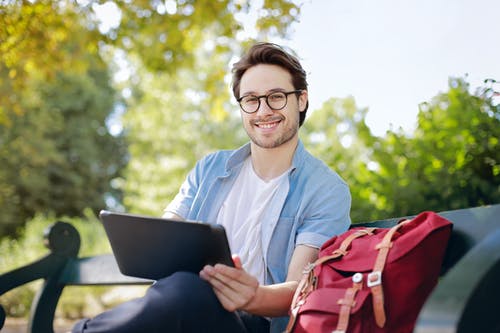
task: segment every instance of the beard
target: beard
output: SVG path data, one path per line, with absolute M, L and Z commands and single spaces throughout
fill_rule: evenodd
M 268 149 L 276 148 L 288 142 L 295 137 L 298 131 L 299 127 L 299 118 L 297 117 L 295 121 L 284 128 L 282 132 L 278 133 L 277 132 L 278 136 L 274 138 L 272 137 L 268 137 L 258 134 L 254 131 L 255 123 L 261 121 L 258 119 L 250 121 L 244 128 L 251 141 L 256 145 L 261 148 Z M 279 127 L 283 122 L 285 117 L 279 116 L 280 121 Z

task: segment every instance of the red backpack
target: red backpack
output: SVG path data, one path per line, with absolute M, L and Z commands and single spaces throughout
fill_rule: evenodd
M 437 283 L 446 247 L 451 231 L 452 223 L 433 212 L 423 212 L 411 220 L 405 220 L 391 228 L 377 228 L 355 227 L 343 234 L 332 238 L 321 247 L 318 260 L 308 266 L 294 296 L 290 312 L 290 319 L 286 331 L 297 333 L 331 332 L 335 333 L 346 332 L 376 332 L 412 332 L 418 315 L 426 299 Z

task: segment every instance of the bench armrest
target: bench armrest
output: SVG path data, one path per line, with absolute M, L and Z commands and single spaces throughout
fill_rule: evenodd
M 43 278 L 44 284 L 35 297 L 32 304 L 28 331 L 32 332 L 36 331 L 49 333 L 53 332 L 52 323 L 57 303 L 64 286 L 58 283 L 58 277 L 69 260 L 77 256 L 80 245 L 80 237 L 78 231 L 70 224 L 63 222 L 57 222 L 45 231 L 44 238 L 45 245 L 52 251 L 44 257 L 32 263 L 9 272 L 0 275 L 0 295 L 26 283 Z M 5 311 L 0 307 L 0 328 L 2 328 L 5 317 Z
M 423 333 L 436 332 L 437 328 L 441 332 L 491 332 L 493 328 L 500 328 L 500 317 L 497 312 L 500 307 L 500 229 L 496 229 L 470 250 L 440 281 L 426 302 L 419 316 L 414 333 Z

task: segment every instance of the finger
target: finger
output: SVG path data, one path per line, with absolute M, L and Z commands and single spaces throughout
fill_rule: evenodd
M 213 266 L 214 270 L 219 274 L 223 275 L 229 278 L 230 279 L 239 281 L 244 284 L 251 283 L 250 281 L 254 278 L 243 269 L 241 268 L 230 267 L 222 264 L 215 264 L 217 265 Z
M 237 300 L 237 304 L 246 304 L 248 300 L 254 297 L 259 284 L 257 280 L 250 276 L 249 282 L 244 283 L 238 280 L 234 280 L 222 274 L 215 273 L 217 274 L 213 275 L 209 281 L 212 285 L 229 298 Z
M 213 286 L 213 290 L 216 296 L 223 307 L 228 311 L 232 312 L 238 310 L 239 308 L 238 304 L 236 304 L 234 300 L 230 298 L 222 292 L 217 289 Z
M 214 266 L 206 265 L 200 272 L 206 277 L 213 277 L 225 280 L 224 281 L 233 279 L 234 280 L 241 280 L 242 275 L 246 275 L 245 271 L 224 265 L 220 264 Z
M 222 264 L 216 264 L 215 266 L 205 265 L 202 270 L 203 274 L 202 276 L 206 277 L 208 276 L 220 278 L 220 276 L 224 276 L 231 280 L 235 280 L 240 281 L 244 283 L 247 283 L 253 278 L 247 274 L 242 268 L 238 268 L 232 267 Z
M 235 254 L 233 256 L 232 254 L 232 259 L 235 267 L 239 269 L 243 268 L 242 267 L 242 265 L 241 258 L 238 256 L 240 255 Z
M 237 297 L 243 297 L 245 298 L 252 297 L 255 291 L 258 286 L 258 282 L 254 277 L 250 276 L 243 270 L 239 270 L 242 274 L 249 276 L 244 279 L 236 280 L 220 272 L 214 267 L 207 265 L 203 269 L 200 273 L 200 277 L 205 280 L 209 282 L 213 287 L 217 289 L 228 297 L 232 298 Z M 236 269 L 232 268 L 229 270 L 238 270 Z
M 204 270 L 203 268 L 199 273 L 200 278 L 206 281 L 208 281 L 210 277 Z
M 214 267 L 210 265 L 205 265 L 199 273 L 200 278 L 207 281 L 216 273 Z
M 222 265 L 216 265 L 216 267 L 208 265 L 207 264 L 200 273 L 200 277 L 210 283 L 220 302 L 228 311 L 232 311 L 236 309 L 242 308 L 248 304 L 255 296 L 259 284 L 257 280 L 242 269 L 238 269 Z M 236 273 L 237 279 L 234 279 L 223 273 Z
M 228 275 L 214 268 L 208 268 L 204 271 L 209 277 L 209 281 L 215 280 L 221 284 L 217 287 L 222 290 L 223 287 L 230 289 L 236 293 L 248 285 L 240 280 L 242 279 L 235 279 Z
M 239 282 L 233 280 L 229 277 L 223 274 L 218 272 L 213 266 L 207 265 L 201 270 L 199 274 L 201 278 L 207 281 L 217 288 L 222 291 L 226 288 L 237 290 Z
M 237 291 L 227 286 L 226 284 L 215 278 L 213 278 L 208 281 L 212 286 L 214 292 L 221 303 L 227 311 L 233 311 L 242 307 L 246 305 L 250 301 L 253 295 L 248 289 L 245 293 L 243 290 Z

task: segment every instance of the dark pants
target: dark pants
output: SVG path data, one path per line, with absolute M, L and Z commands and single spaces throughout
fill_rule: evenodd
M 124 303 L 91 319 L 85 319 L 78 322 L 72 329 L 72 333 L 94 333 L 103 332 L 110 333 L 145 332 L 149 333 L 192 332 L 215 332 L 248 333 L 269 332 L 269 322 L 265 318 L 242 312 L 229 312 L 224 309 L 218 300 L 210 285 L 195 274 L 184 272 L 180 272 L 172 275 L 167 278 L 159 280 L 149 288 L 144 296 Z

